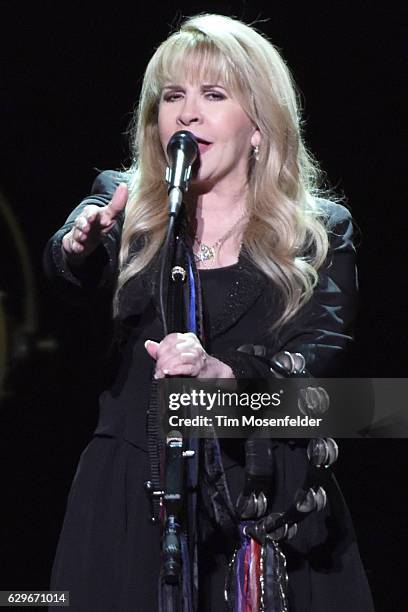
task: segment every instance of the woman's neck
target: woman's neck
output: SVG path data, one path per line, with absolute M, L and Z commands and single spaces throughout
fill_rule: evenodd
M 201 241 L 208 243 L 214 243 L 245 215 L 246 211 L 246 194 L 241 191 L 235 193 L 231 191 L 227 193 L 214 189 L 210 192 L 202 194 L 195 194 L 193 189 L 188 195 L 186 202 L 189 215 L 189 223 L 192 234 Z
M 196 194 L 189 192 L 189 197 L 186 201 L 190 236 L 192 246 L 196 259 L 196 266 L 201 269 L 224 267 L 233 264 L 238 260 L 243 234 L 247 220 L 246 191 L 234 192 L 232 190 L 227 193 L 212 189 L 207 193 Z

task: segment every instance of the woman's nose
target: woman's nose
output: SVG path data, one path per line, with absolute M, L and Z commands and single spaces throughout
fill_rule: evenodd
M 185 98 L 184 102 L 181 106 L 177 121 L 184 126 L 188 126 L 192 123 L 200 122 L 202 119 L 200 110 L 199 105 L 195 99 L 191 98 Z

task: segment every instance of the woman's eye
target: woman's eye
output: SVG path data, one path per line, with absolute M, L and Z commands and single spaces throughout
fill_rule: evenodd
M 177 100 L 181 98 L 181 94 L 179 93 L 170 93 L 172 94 L 167 94 L 163 97 L 164 101 L 169 102 L 171 102 Z
M 214 91 L 212 92 L 207 92 L 206 97 L 210 99 L 211 100 L 222 100 L 226 98 L 226 96 L 220 92 Z

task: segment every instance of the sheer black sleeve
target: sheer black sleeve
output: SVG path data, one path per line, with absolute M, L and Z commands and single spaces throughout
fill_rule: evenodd
M 111 292 L 113 288 L 117 267 L 117 261 L 120 245 L 123 216 L 123 212 L 119 215 L 115 225 L 103 239 L 100 245 L 77 267 L 69 266 L 62 252 L 62 240 L 64 235 L 72 229 L 75 219 L 87 205 L 92 204 L 102 207 L 109 203 L 115 190 L 120 182 L 126 182 L 127 176 L 123 173 L 112 171 L 105 171 L 98 175 L 93 184 L 90 196 L 84 199 L 71 213 L 61 228 L 49 240 L 44 251 L 43 262 L 46 275 L 49 279 L 65 288 L 70 285 L 85 290 L 99 289 Z

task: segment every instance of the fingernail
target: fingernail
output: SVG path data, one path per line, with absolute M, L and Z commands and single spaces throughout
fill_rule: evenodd
M 170 370 L 166 369 L 164 369 L 163 372 L 166 376 L 167 375 L 170 373 Z
M 152 340 L 146 340 L 144 344 L 144 347 L 147 348 L 147 345 L 152 342 L 150 341 Z

